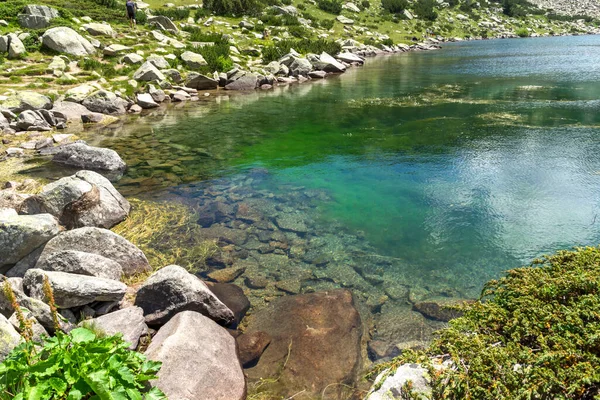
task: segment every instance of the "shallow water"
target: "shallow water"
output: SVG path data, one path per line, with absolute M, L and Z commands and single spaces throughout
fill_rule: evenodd
M 116 149 L 131 167 L 117 188 L 127 194 L 179 200 L 200 207 L 215 199 L 237 207 L 242 201 L 257 209 L 273 225 L 255 229 L 277 229 L 276 217 L 300 219 L 309 231 L 285 230 L 290 247 L 262 254 L 252 240 L 257 231 L 230 216 L 220 224 L 250 231 L 251 238 L 243 246 L 256 253 L 257 268 L 246 273 L 264 274 L 270 279 L 299 280 L 303 291 L 332 286 L 349 286 L 371 300 L 385 294 L 398 302 L 372 308 L 376 311 L 408 306 L 404 295 L 389 295 L 408 287 L 414 299 L 444 296 L 463 298 L 477 296 L 484 283 L 505 270 L 528 263 L 539 255 L 574 246 L 600 243 L 600 139 L 600 37 L 577 37 L 475 42 L 446 45 L 442 51 L 404 54 L 370 59 L 366 66 L 327 80 L 259 93 L 237 94 L 160 111 L 129 125 L 88 136 L 89 142 Z M 307 254 L 329 257 L 325 267 Z M 395 333 L 385 333 L 380 334 L 393 341 Z

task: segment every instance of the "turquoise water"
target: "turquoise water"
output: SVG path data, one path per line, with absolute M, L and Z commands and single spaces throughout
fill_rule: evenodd
M 241 188 L 285 205 L 276 212 L 301 212 L 308 222 L 310 242 L 320 236 L 331 242 L 338 232 L 343 242 L 329 245 L 336 264 L 348 263 L 398 281 L 398 285 L 416 286 L 437 296 L 475 297 L 486 280 L 500 276 L 502 271 L 528 263 L 539 255 L 574 246 L 600 244 L 600 37 L 589 36 L 557 38 L 474 42 L 446 45 L 442 51 L 396 55 L 369 59 L 366 66 L 323 81 L 264 92 L 238 94 L 162 111 L 137 122 L 93 137 L 89 141 L 117 149 L 132 167 L 117 187 L 128 195 L 160 197 L 202 205 L 212 184 L 237 193 Z M 357 249 L 386 262 L 365 266 L 366 260 L 337 257 L 335 253 Z M 286 198 L 292 188 L 303 194 L 315 189 L 325 195 L 307 201 L 308 197 Z M 259 167 L 268 170 L 260 179 L 251 178 L 250 171 Z M 290 265 L 301 265 L 288 252 Z M 312 277 L 304 285 L 319 286 Z

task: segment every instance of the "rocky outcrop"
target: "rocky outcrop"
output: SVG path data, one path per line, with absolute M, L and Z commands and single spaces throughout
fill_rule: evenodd
M 218 88 L 218 81 L 215 80 L 207 76 L 199 74 L 193 73 L 188 74 L 188 80 L 185 85 L 190 88 L 198 90 L 212 90 Z
M 226 85 L 225 88 L 227 90 L 252 90 L 256 89 L 257 85 L 258 77 L 252 74 L 246 74 L 238 79 Z
M 208 318 L 199 313 L 191 311 L 183 311 L 175 316 L 159 330 L 145 353 L 148 358 L 162 363 L 157 380 L 151 381 L 152 385 L 158 387 L 171 399 L 204 400 L 240 400 L 245 399 L 246 393 L 245 379 L 237 357 L 235 339 L 224 329 Z
M 48 27 L 52 19 L 59 17 L 59 12 L 55 9 L 47 6 L 39 5 L 28 5 L 24 7 L 22 14 L 19 14 L 19 23 L 22 28 L 31 29 L 42 29 Z
M 90 227 L 86 227 L 65 232 L 55 237 L 51 240 L 36 254 L 35 253 L 18 263 L 14 268 L 7 272 L 7 276 L 22 277 L 29 268 L 33 268 L 38 263 L 43 263 L 50 256 L 56 252 L 67 250 L 71 250 L 97 254 L 114 261 L 120 264 L 123 270 L 124 276 L 130 276 L 137 273 L 147 272 L 151 270 L 150 266 L 143 252 L 127 240 L 111 231 L 105 229 Z
M 26 110 L 52 109 L 52 101 L 46 96 L 36 92 L 28 91 L 19 91 L 13 95 L 9 96 L 6 100 L 1 103 L 2 107 L 16 113 L 20 113 Z
M 334 290 L 334 291 L 282 297 L 251 316 L 246 333 L 261 331 L 266 332 L 271 338 L 271 342 L 255 367 L 246 370 L 250 379 L 266 378 L 278 374 L 282 363 L 287 360 L 286 367 L 279 376 L 280 396 L 286 397 L 302 391 L 308 395 L 321 396 L 323 390 L 330 384 L 329 395 L 340 392 L 341 384 L 352 386 L 357 382 L 359 370 L 362 364 L 361 351 L 362 326 L 359 314 L 355 307 L 351 292 L 347 290 Z M 287 350 L 292 342 L 292 351 Z
M 55 114 L 58 113 L 67 121 L 72 122 L 81 122 L 81 116 L 89 112 L 89 110 L 82 105 L 72 101 L 59 101 L 54 103 L 52 110 Z M 82 97 L 81 101 L 84 99 Z
M 203 314 L 223 325 L 227 325 L 233 321 L 234 317 L 232 311 L 216 297 L 202 281 L 179 266 L 171 265 L 163 268 L 156 272 L 138 289 L 136 297 L 135 304 L 143 309 L 147 324 L 151 326 L 163 325 L 179 312 L 186 310 L 192 310 Z
M 93 147 L 83 143 L 73 143 L 61 147 L 54 157 L 52 161 L 58 163 L 80 168 L 105 171 L 124 171 L 126 168 L 126 164 L 114 150 L 103 148 Z
M 202 55 L 189 51 L 185 51 L 180 57 L 189 70 L 197 70 L 204 66 L 208 65 L 206 61 Z
M 42 262 L 39 262 L 35 267 L 49 271 L 65 272 L 69 273 L 96 277 L 115 280 L 120 280 L 123 274 L 123 270 L 120 264 L 112 260 L 97 254 L 71 250 L 66 250 L 53 253 Z
M 174 34 L 178 34 L 179 30 L 175 24 L 167 17 L 158 15 L 159 16 L 152 16 L 148 18 L 148 24 L 155 27 L 160 30 L 169 32 Z
M 37 215 L 13 215 L 0 220 L 0 266 L 14 264 L 45 243 L 60 233 L 60 228 L 55 217 L 49 214 L 39 214 Z
M 130 307 L 96 318 L 82 322 L 80 325 L 90 327 L 103 333 L 110 336 L 118 334 L 122 334 L 123 340 L 130 344 L 129 348 L 133 350 L 137 347 L 140 338 L 148 333 L 148 328 L 145 322 L 142 309 L 138 307 Z
M 55 27 L 47 30 L 42 37 L 42 43 L 45 47 L 60 53 L 64 53 L 79 56 L 83 56 L 90 55 L 95 53 L 95 49 L 89 41 L 70 28 L 66 27 Z
M 126 113 L 125 102 L 124 100 L 118 97 L 112 92 L 104 90 L 97 90 L 89 95 L 82 101 L 82 105 L 86 107 L 89 111 L 112 115 L 122 115 Z
M 68 308 L 82 306 L 98 301 L 120 301 L 126 293 L 127 286 L 121 282 L 109 279 L 88 276 L 54 271 L 45 271 L 41 269 L 34 268 L 27 271 L 23 279 L 23 284 L 26 294 L 39 300 L 45 300 L 45 295 L 43 289 L 44 280 L 46 276 L 53 290 L 55 302 L 58 308 Z

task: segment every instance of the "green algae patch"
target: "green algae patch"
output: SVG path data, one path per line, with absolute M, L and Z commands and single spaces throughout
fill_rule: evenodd
M 587 247 L 558 253 L 534 261 L 530 266 L 511 270 L 502 279 L 489 281 L 483 290 L 479 302 L 459 307 L 465 315 L 450 322 L 450 327 L 441 331 L 429 349 L 423 352 L 407 352 L 389 363 L 378 365 L 371 373 L 370 378 L 389 367 L 393 368 L 407 362 L 420 362 L 427 366 L 432 377 L 433 399 L 530 399 L 534 398 L 571 399 L 596 399 L 600 394 L 600 247 Z M 431 359 L 442 354 L 452 361 L 452 367 L 437 372 Z
M 206 259 L 215 254 L 219 250 L 215 240 L 203 240 L 200 234 L 201 227 L 196 223 L 199 215 L 183 204 L 130 199 L 132 206 L 132 212 L 126 220 L 114 228 L 114 232 L 122 236 L 140 248 L 145 254 L 151 266 L 156 270 L 168 265 L 175 264 L 185 268 L 192 273 L 196 273 L 204 269 Z M 145 277 L 134 277 L 132 282 Z

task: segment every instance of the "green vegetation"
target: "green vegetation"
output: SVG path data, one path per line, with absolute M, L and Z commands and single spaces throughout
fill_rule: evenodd
M 392 14 L 397 14 L 401 13 L 406 9 L 408 8 L 408 1 L 406 0 L 382 0 L 381 3 L 383 9 Z
M 190 15 L 190 8 L 160 8 L 153 11 L 153 15 L 161 15 L 169 18 L 175 21 L 182 20 L 186 20 Z
M 121 336 L 102 337 L 87 328 L 77 328 L 66 334 L 60 330 L 59 315 L 56 308 L 50 282 L 46 279 L 44 283 L 44 292 L 51 310 L 56 332 L 54 337 L 43 336 L 39 343 L 34 340 L 31 320 L 26 316 L 26 311 L 19 306 L 10 284 L 7 280 L 3 285 L 3 290 L 15 310 L 24 342 L 12 350 L 0 365 L 0 400 L 49 399 L 64 399 L 75 400 L 93 398 L 102 400 L 125 399 L 138 400 L 144 398 L 150 400 L 166 399 L 165 395 L 157 388 L 150 389 L 146 383 L 150 380 L 155 379 L 162 363 L 148 360 L 140 353 L 128 349 L 129 344 L 123 341 Z
M 342 9 L 342 2 L 338 0 L 318 0 L 317 3 L 318 8 L 326 12 L 333 14 L 338 15 L 341 13 Z
M 260 10 L 262 5 L 256 0 L 205 0 L 202 7 L 218 15 L 256 15 Z
M 434 21 L 437 19 L 438 15 L 434 9 L 434 6 L 438 3 L 434 0 L 417 0 L 413 7 L 413 9 L 418 16 L 423 19 L 429 21 Z
M 292 48 L 302 54 L 313 53 L 318 54 L 325 52 L 331 55 L 337 55 L 341 50 L 341 45 L 335 41 L 322 39 L 315 40 L 307 39 L 300 39 L 298 40 L 284 40 L 277 42 L 272 45 L 263 48 L 263 62 L 266 63 L 277 60 L 283 56 L 289 53 Z
M 527 28 L 523 27 L 518 29 L 514 32 L 520 37 L 529 37 L 530 35 L 530 33 Z
M 600 248 L 579 248 L 572 251 L 563 251 L 533 262 L 531 266 L 512 270 L 503 278 L 491 281 L 485 286 L 480 301 L 461 307 L 465 315 L 450 322 L 449 328 L 443 330 L 428 350 L 422 353 L 409 352 L 394 360 L 392 366 L 407 362 L 421 362 L 427 365 L 433 378 L 433 399 L 597 399 L 600 395 Z M 442 373 L 436 372 L 429 358 L 440 354 L 448 355 L 454 365 Z M 386 365 L 378 367 L 374 372 L 381 371 Z
M 189 40 L 193 42 L 209 42 L 215 44 L 198 47 L 189 46 L 186 50 L 198 53 L 202 55 L 206 61 L 208 65 L 201 68 L 198 72 L 207 73 L 211 73 L 215 71 L 222 72 L 229 70 L 233 67 L 233 62 L 230 57 L 230 46 L 229 39 L 224 35 L 211 32 L 207 33 L 196 27 L 185 27 L 184 30 L 190 33 Z
M 147 15 L 144 11 L 138 10 L 137 10 L 135 14 L 135 18 L 137 26 L 138 25 L 144 25 L 146 24 L 148 19 Z

